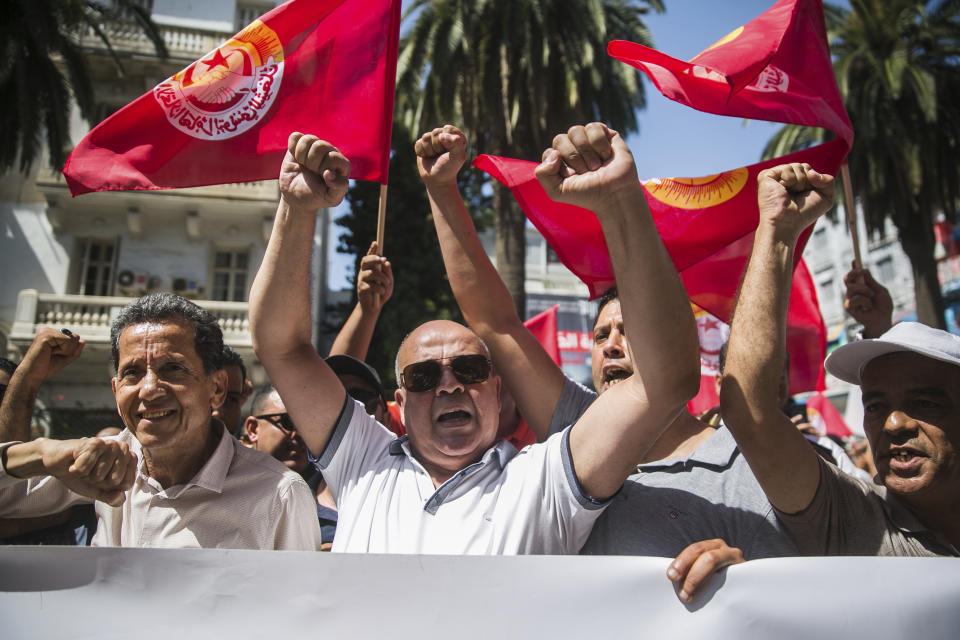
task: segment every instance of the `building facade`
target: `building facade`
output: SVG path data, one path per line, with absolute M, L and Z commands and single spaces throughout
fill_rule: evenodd
M 0 218 L 4 230 L 0 243 L 4 277 L 0 282 L 0 345 L 12 359 L 19 360 L 40 327 L 68 328 L 87 340 L 82 359 L 61 371 L 40 393 L 38 420 L 56 435 L 84 435 L 118 422 L 109 381 L 113 374 L 110 362 L 109 323 L 121 307 L 131 299 L 152 291 L 170 291 L 191 299 L 218 316 L 226 342 L 242 355 L 255 384 L 266 380 L 253 352 L 246 309 L 250 285 L 264 254 L 279 196 L 276 180 L 159 191 L 98 192 L 72 198 L 62 175 L 49 169 L 44 159 L 28 175 L 12 172 L 0 178 Z M 160 29 L 170 54 L 161 60 L 144 34 L 128 19 L 102 24 L 124 67 L 121 75 L 96 34 L 86 33 L 79 39 L 94 82 L 98 116 L 101 120 L 208 52 L 276 3 L 227 0 L 140 0 Z M 324 305 L 328 212 L 322 212 L 315 234 L 313 303 L 318 310 Z M 75 145 L 91 127 L 72 110 L 70 139 Z

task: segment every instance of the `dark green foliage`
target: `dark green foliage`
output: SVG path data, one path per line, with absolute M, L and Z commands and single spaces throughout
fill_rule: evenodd
M 649 45 L 653 43 L 641 17 L 650 10 L 663 11 L 662 1 L 604 0 L 414 0 L 405 14 L 414 22 L 401 40 L 398 64 L 397 114 L 414 135 L 449 122 L 463 129 L 478 152 L 537 160 L 556 134 L 564 132 L 571 126 L 599 119 L 625 134 L 637 130 L 636 110 L 645 106 L 639 71 L 606 55 L 606 45 L 612 39 L 624 39 Z M 524 315 L 525 218 L 508 192 L 494 183 L 494 208 L 496 219 L 496 264 L 519 310 Z
M 88 0 L 4 0 L 0 14 L 0 93 L 4 98 L 0 105 L 0 173 L 16 167 L 26 172 L 39 157 L 44 143 L 48 151 L 51 169 L 61 169 L 69 151 L 69 112 L 72 95 L 83 118 L 92 124 L 95 105 L 94 93 L 85 60 L 78 44 L 81 34 L 89 29 L 102 40 L 122 74 L 122 66 L 101 26 L 104 20 L 130 19 L 140 25 L 153 43 L 159 56 L 166 57 L 167 53 L 163 40 L 144 9 L 126 0 L 117 0 L 115 9 L 105 3 Z

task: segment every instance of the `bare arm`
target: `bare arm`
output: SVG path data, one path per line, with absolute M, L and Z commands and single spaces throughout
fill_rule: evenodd
M 460 131 L 450 124 L 424 134 L 415 144 L 419 171 L 426 187 L 445 265 L 452 290 L 467 323 L 485 342 L 490 349 L 498 371 L 517 403 L 520 413 L 540 441 L 546 438 L 557 401 L 565 383 L 564 375 L 540 344 L 524 326 L 516 311 L 509 292 L 484 250 L 457 188 L 456 177 L 465 159 L 466 139 Z
M 94 438 L 75 440 L 53 440 L 40 438 L 31 442 L 14 444 L 3 450 L 3 463 L 8 475 L 21 478 L 45 475 L 54 476 L 73 492 L 118 506 L 125 501 L 124 491 L 133 485 L 138 460 L 124 442 Z
M 598 122 L 582 127 L 574 127 L 555 138 L 553 148 L 545 151 L 543 161 L 535 173 L 552 199 L 592 209 L 601 223 L 616 278 L 626 335 L 631 348 L 635 374 L 604 392 L 574 426 L 569 439 L 576 473 L 586 493 L 596 498 L 606 498 L 616 492 L 646 452 L 699 389 L 699 348 L 696 328 L 686 293 L 653 223 L 629 148 L 618 134 Z
M 346 191 L 350 162 L 328 143 L 312 136 L 295 133 L 290 136 L 288 151 L 282 165 L 279 180 L 281 198 L 265 256 L 251 288 L 250 303 L 251 331 L 255 350 L 294 421 L 305 443 L 313 453 L 319 454 L 326 445 L 344 401 L 345 392 L 340 382 L 313 347 L 311 340 L 311 320 L 309 285 L 309 265 L 317 209 L 339 205 Z
M 832 206 L 833 177 L 815 172 L 807 165 L 780 165 L 758 175 L 758 198 L 760 221 L 732 320 L 725 370 L 720 391 L 720 407 L 725 422 L 771 503 L 782 512 L 794 513 L 805 509 L 813 499 L 819 483 L 818 456 L 791 420 L 779 409 L 778 384 L 785 365 L 787 312 L 793 272 L 793 256 L 800 233 Z
M 30 424 L 36 399 L 40 386 L 57 372 L 80 356 L 85 343 L 75 334 L 67 335 L 55 329 L 44 328 L 37 333 L 26 354 L 11 378 L 0 409 L 0 442 L 19 441 L 30 441 Z
M 394 281 L 390 262 L 379 254 L 379 248 L 375 240 L 371 245 L 366 255 L 362 258 L 357 277 L 358 302 L 336 337 L 328 355 L 349 355 L 361 361 L 366 360 L 370 342 L 383 307 L 392 295 Z

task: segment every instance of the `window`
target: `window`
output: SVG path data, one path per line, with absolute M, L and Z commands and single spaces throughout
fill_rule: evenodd
M 245 2 L 238 3 L 236 11 L 236 22 L 235 27 L 238 32 L 247 26 L 262 15 L 274 8 L 272 4 L 266 3 L 252 3 Z
M 233 251 L 223 250 L 217 250 L 215 254 L 213 278 L 213 292 L 212 299 L 218 301 L 233 301 L 242 302 L 247 300 L 248 288 L 247 282 L 249 255 L 248 250 Z
M 876 279 L 882 284 L 889 286 L 896 278 L 896 273 L 894 267 L 892 256 L 886 256 L 877 262 L 877 270 Z
M 80 246 L 81 265 L 79 283 L 79 293 L 83 295 L 100 296 L 108 296 L 112 294 L 115 259 L 115 240 L 88 239 L 83 241 Z
M 814 248 L 818 251 L 822 251 L 827 249 L 827 235 L 825 227 L 820 227 L 815 230 L 814 235 Z

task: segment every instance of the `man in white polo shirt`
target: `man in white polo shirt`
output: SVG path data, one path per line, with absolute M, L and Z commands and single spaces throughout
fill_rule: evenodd
M 310 343 L 309 259 L 317 208 L 336 206 L 345 194 L 350 162 L 331 145 L 312 136 L 292 134 L 280 176 L 281 199 L 268 249 L 251 291 L 251 325 L 255 348 L 336 498 L 341 512 L 333 551 L 424 553 L 576 553 L 608 498 L 616 493 L 639 459 L 699 388 L 696 328 L 680 280 L 655 230 L 629 150 L 619 135 L 596 122 L 557 136 L 536 172 L 541 183 L 554 200 L 590 208 L 601 221 L 619 285 L 625 331 L 638 337 L 635 375 L 604 394 L 573 426 L 521 452 L 497 439 L 500 383 L 483 342 L 466 327 L 447 321 L 433 321 L 416 328 L 402 343 L 397 355 L 398 399 L 408 436 L 398 439 L 347 397 L 342 385 Z M 440 136 L 416 144 L 451 144 Z

